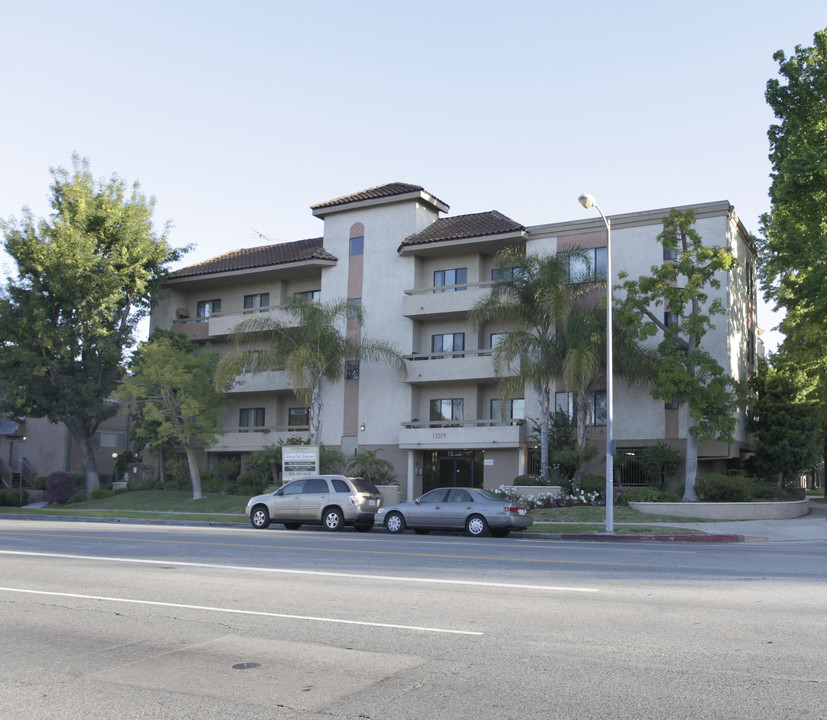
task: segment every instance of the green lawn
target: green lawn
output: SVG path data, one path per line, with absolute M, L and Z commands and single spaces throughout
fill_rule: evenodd
M 190 491 L 153 490 L 145 491 L 122 492 L 107 498 L 53 508 L 34 509 L 30 508 L 1 508 L 0 512 L 11 514 L 75 516 L 210 521 L 246 524 L 248 520 L 243 512 L 249 496 L 211 494 L 194 501 Z M 545 508 L 531 511 L 536 524 L 528 532 L 595 534 L 602 532 L 605 515 L 605 507 L 580 506 L 567 508 Z M 614 511 L 614 523 L 637 523 L 633 526 L 616 525 L 616 534 L 704 534 L 699 531 L 683 528 L 656 526 L 651 523 L 688 522 L 703 522 L 703 520 L 644 514 L 625 506 L 615 506 Z

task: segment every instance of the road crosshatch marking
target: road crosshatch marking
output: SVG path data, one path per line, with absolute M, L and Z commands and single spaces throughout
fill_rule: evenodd
M 315 548 L 305 547 L 300 549 L 305 551 L 327 553 L 417 557 L 445 559 L 485 560 L 500 561 L 506 559 L 513 562 L 533 564 L 550 564 L 625 567 L 653 567 L 653 563 L 575 560 L 565 560 L 549 558 L 526 558 L 517 556 L 503 557 L 441 553 L 407 552 L 400 551 L 335 548 Z M 296 546 L 267 545 L 244 543 L 229 543 L 209 541 L 171 540 L 119 537 L 119 541 L 127 543 L 162 544 L 250 548 L 268 550 L 283 550 L 296 551 Z M 111 542 L 114 538 L 101 536 L 69 534 L 28 532 L 0 531 L 1 535 L 65 538 L 70 539 L 97 540 Z

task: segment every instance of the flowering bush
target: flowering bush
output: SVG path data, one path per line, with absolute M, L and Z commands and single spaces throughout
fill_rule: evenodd
M 54 471 L 47 477 L 44 490 L 45 498 L 52 503 L 65 504 L 73 494 L 75 494 L 74 478 L 71 473 L 60 471 Z
M 505 499 L 511 502 L 524 502 L 534 509 L 539 508 L 553 508 L 579 506 L 605 506 L 605 492 L 582 490 L 570 493 L 563 491 L 557 493 L 545 492 L 534 495 L 519 495 L 514 487 L 501 485 L 495 492 Z M 614 496 L 614 504 L 622 504 L 622 488 L 616 486 Z

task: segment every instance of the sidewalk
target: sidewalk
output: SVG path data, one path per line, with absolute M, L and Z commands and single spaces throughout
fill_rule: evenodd
M 650 525 L 661 525 L 671 528 L 687 528 L 697 530 L 708 534 L 699 536 L 664 535 L 629 535 L 617 536 L 595 535 L 560 535 L 564 539 L 572 539 L 614 541 L 636 541 L 729 542 L 741 542 L 760 541 L 783 542 L 827 541 L 827 503 L 809 502 L 810 513 L 799 518 L 780 520 L 730 521 L 693 523 L 689 522 L 651 523 Z M 633 524 L 615 523 L 615 527 L 633 527 Z M 553 524 L 549 524 L 549 533 L 553 533 Z M 535 523 L 536 528 L 544 523 Z

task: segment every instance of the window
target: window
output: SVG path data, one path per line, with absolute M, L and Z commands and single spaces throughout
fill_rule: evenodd
M 673 260 L 677 260 L 678 256 L 677 248 L 669 247 L 665 245 L 663 247 L 663 260 L 666 261 Z
M 447 502 L 467 503 L 474 501 L 470 493 L 464 489 L 451 489 L 448 495 Z
M 321 290 L 310 290 L 297 292 L 295 294 L 296 297 L 302 297 L 317 303 L 321 302 Z
M 596 390 L 589 394 L 589 424 L 596 426 L 605 426 L 607 422 L 606 390 Z
M 349 298 L 347 301 L 347 317 L 357 317 L 361 311 L 362 305 L 362 297 L 356 298 Z
M 346 361 L 345 366 L 345 380 L 358 380 L 360 376 L 360 365 L 358 361 Z
M 465 291 L 466 287 L 446 287 L 444 286 L 463 285 L 467 284 L 467 268 L 459 268 L 455 269 L 434 271 L 434 281 L 435 293 L 459 291 Z
M 755 288 L 755 269 L 754 265 L 750 261 L 746 265 L 746 278 L 748 298 L 753 299 Z
M 590 393 L 588 397 L 588 413 L 586 424 L 590 425 L 605 426 L 607 415 L 606 394 L 605 390 L 595 390 Z M 576 399 L 573 393 L 567 392 L 559 392 L 555 394 L 555 411 L 563 413 L 567 416 L 574 425 L 577 421 L 576 408 Z
M 442 334 L 432 335 L 432 344 L 431 353 L 439 353 L 457 351 L 464 351 L 464 333 L 448 333 Z M 464 355 L 458 354 L 450 357 L 456 358 L 460 358 Z
M 570 419 L 574 418 L 574 398 L 573 393 L 565 392 L 555 392 L 555 412 L 565 414 L 566 417 Z
M 288 408 L 288 428 L 292 430 L 299 430 L 309 428 L 309 408 L 305 407 Z
M 522 273 L 520 267 L 512 267 L 503 269 L 499 268 L 495 268 L 491 270 L 491 280 L 494 281 L 510 279 L 517 277 L 521 277 Z
M 671 327 L 677 323 L 679 319 L 677 315 L 669 311 L 664 311 L 664 324 L 667 328 Z
M 269 293 L 258 293 L 260 294 L 245 295 L 243 301 L 243 308 L 246 310 L 254 310 L 258 309 L 260 312 L 269 307 Z
M 504 405 L 502 399 L 492 399 L 490 402 L 490 416 L 492 420 L 508 421 L 515 420 L 524 419 L 525 415 L 524 410 L 524 398 L 515 398 L 508 401 Z
M 364 251 L 364 236 L 350 238 L 349 251 L 349 255 L 352 256 L 363 255 Z
M 567 252 L 563 253 L 566 259 L 568 267 L 568 283 L 592 282 L 606 279 L 608 266 L 607 247 L 599 247 L 590 249 Z
M 344 480 L 336 478 L 332 478 L 331 480 L 333 487 L 333 491 L 337 493 L 350 493 L 351 491 L 350 487 Z
M 318 494 L 329 493 L 329 488 L 327 482 L 324 478 L 308 478 L 305 482 L 302 494 L 309 494 L 311 493 Z
M 438 399 L 430 401 L 430 420 L 442 422 L 457 420 L 463 420 L 463 398 L 451 398 L 449 399 Z
M 99 446 L 103 448 L 116 448 L 121 449 L 126 447 L 126 437 L 125 433 L 119 432 L 98 431 Z
M 240 432 L 262 432 L 265 422 L 265 408 L 242 408 L 239 412 L 239 422 Z
M 490 333 L 490 348 L 493 349 L 497 348 L 507 337 L 508 333 L 498 332 L 500 333 Z
M 757 348 L 756 333 L 754 329 L 750 329 L 748 332 L 747 343 L 747 363 L 752 366 L 756 365 L 757 359 Z
M 210 316 L 221 312 L 221 299 L 208 300 L 198 301 L 197 306 L 197 322 L 205 322 Z

